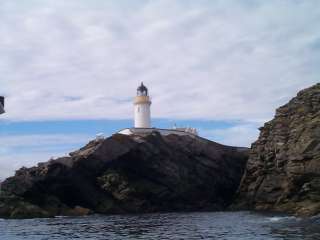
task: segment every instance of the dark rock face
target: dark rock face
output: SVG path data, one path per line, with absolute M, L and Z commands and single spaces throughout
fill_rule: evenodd
M 275 117 L 272 121 L 268 122 L 261 128 L 261 132 L 258 140 L 252 144 L 252 148 L 243 179 L 239 191 L 239 196 L 234 206 L 244 208 L 252 208 L 262 210 L 275 210 L 291 212 L 299 214 L 315 214 L 320 212 L 320 83 L 310 88 L 302 91 L 287 104 L 277 109 Z
M 225 146 L 200 138 L 173 135 L 163 136 L 156 132 L 145 136 L 129 136 L 116 134 L 106 139 L 93 141 L 78 151 L 71 153 L 69 157 L 65 157 L 39 164 L 32 168 L 23 168 L 17 171 L 16 175 L 4 181 L 2 185 L 2 192 L 0 200 L 0 217 L 25 217 L 62 215 L 78 215 L 92 213 L 130 213 L 139 212 L 203 210 L 222 210 L 230 204 L 243 174 L 248 154 L 247 149 Z M 7 200 L 11 198 L 15 201 Z

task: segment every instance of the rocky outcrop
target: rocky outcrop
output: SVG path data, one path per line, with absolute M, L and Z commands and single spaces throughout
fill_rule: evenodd
M 45 217 L 59 215 L 79 215 L 93 213 L 125 213 L 167 211 L 221 210 L 229 205 L 239 185 L 245 166 L 248 155 L 247 149 L 224 146 L 205 139 L 174 135 L 162 136 L 156 132 L 143 136 L 134 135 L 130 136 L 116 134 L 106 139 L 95 140 L 69 156 L 50 161 L 31 168 L 23 168 L 17 171 L 15 175 L 3 182 L 0 200 L 0 217 Z
M 307 214 L 307 215 L 320 213 L 320 84 L 318 84 L 302 91 L 287 104 L 277 109 L 275 117 L 272 121 L 268 122 L 261 128 L 259 139 L 253 144 L 249 159 L 247 164 L 246 171 L 239 189 L 239 195 L 233 207 L 240 208 L 248 208 L 262 210 L 271 210 L 291 212 L 299 214 Z

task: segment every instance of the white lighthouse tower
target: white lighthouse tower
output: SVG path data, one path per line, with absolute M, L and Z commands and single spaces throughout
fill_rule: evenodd
M 134 127 L 137 128 L 151 128 L 151 114 L 150 110 L 151 102 L 150 98 L 148 94 L 148 89 L 144 85 L 142 82 L 141 84 L 137 89 L 137 95 L 134 99 Z

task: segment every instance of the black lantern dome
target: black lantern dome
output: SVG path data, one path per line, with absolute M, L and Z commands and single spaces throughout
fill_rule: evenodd
M 148 90 L 147 88 L 143 83 L 142 81 L 141 84 L 137 89 L 137 95 L 140 96 L 148 96 Z

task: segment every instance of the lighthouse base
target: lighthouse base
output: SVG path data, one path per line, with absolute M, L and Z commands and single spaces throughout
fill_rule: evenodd
M 187 136 L 186 135 L 193 137 L 197 137 L 198 136 L 196 131 L 193 129 L 186 128 L 181 130 L 179 129 L 168 129 L 150 128 L 127 128 L 122 130 L 121 130 L 117 133 L 121 134 L 128 135 L 147 135 L 152 133 L 153 132 L 158 132 L 162 135 L 166 136 L 172 134 L 183 136 Z

